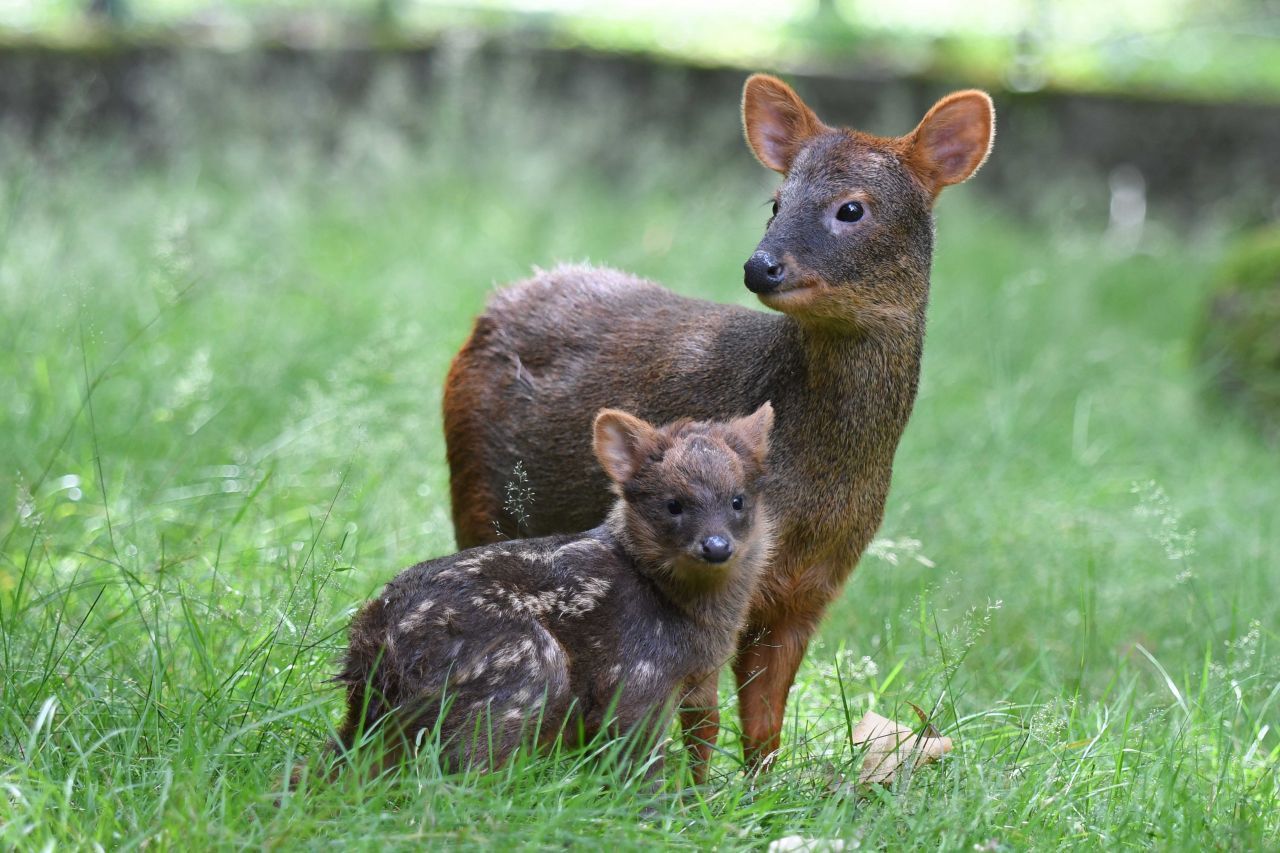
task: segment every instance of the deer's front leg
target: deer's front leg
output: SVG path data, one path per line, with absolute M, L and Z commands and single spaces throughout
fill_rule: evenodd
M 767 625 L 752 624 L 741 634 L 739 652 L 733 666 L 737 682 L 745 760 L 749 772 L 758 773 L 766 771 L 776 756 L 779 746 L 787 697 L 813 630 L 813 620 L 792 618 Z
M 685 692 L 680 701 L 680 718 L 684 744 L 688 753 L 693 780 L 697 785 L 706 782 L 710 761 L 719 732 L 718 670 L 686 681 Z

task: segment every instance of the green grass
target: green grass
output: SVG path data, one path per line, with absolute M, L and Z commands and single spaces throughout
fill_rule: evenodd
M 425 760 L 395 778 L 360 784 L 353 773 L 275 803 L 289 765 L 320 750 L 341 709 L 330 676 L 351 611 L 405 564 L 452 549 L 438 407 L 443 372 L 491 287 L 558 260 L 590 259 L 650 275 L 683 292 L 750 305 L 739 267 L 758 239 L 771 180 L 737 147 L 730 103 L 693 128 L 637 126 L 604 86 L 584 85 L 578 104 L 520 104 L 520 80 L 477 82 L 462 74 L 430 105 L 389 84 L 367 109 L 334 122 L 332 104 L 313 91 L 228 97 L 242 112 L 206 117 L 175 102 L 159 159 L 112 138 L 0 144 L 0 745 L 0 845 L 133 847 L 571 845 L 759 848 L 786 834 L 860 841 L 867 848 L 1260 848 L 1276 844 L 1279 685 L 1276 659 L 1280 457 L 1229 415 L 1206 410 L 1188 343 L 1224 233 L 1220 225 L 1178 234 L 1153 223 L 1135 255 L 1114 247 L 1076 190 L 1045 188 L 1059 204 L 1017 219 L 966 187 L 939 203 L 939 237 L 923 388 L 903 444 L 882 536 L 834 605 L 799 675 L 776 773 L 754 785 L 740 774 L 731 690 L 722 690 L 727 725 L 711 785 L 693 791 L 678 773 L 652 803 L 643 786 L 582 754 L 523 759 L 499 774 L 447 777 Z M 847 727 L 868 709 L 911 721 L 910 701 L 931 710 L 957 750 L 888 790 L 859 791 Z

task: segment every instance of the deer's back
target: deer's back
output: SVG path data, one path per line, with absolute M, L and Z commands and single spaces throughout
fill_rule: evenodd
M 763 382 L 746 371 L 734 369 L 768 336 L 777 318 L 743 308 L 684 298 L 649 282 L 608 269 L 562 267 L 496 293 L 453 366 L 445 391 L 445 425 L 460 546 L 496 538 L 491 519 L 501 518 L 502 536 L 535 535 L 586 529 L 600 523 L 612 502 L 607 482 L 595 459 L 590 445 L 592 419 L 601 408 L 619 408 L 659 424 L 683 418 L 710 420 L 745 415 L 769 398 Z M 523 482 L 533 493 L 531 499 L 507 488 Z

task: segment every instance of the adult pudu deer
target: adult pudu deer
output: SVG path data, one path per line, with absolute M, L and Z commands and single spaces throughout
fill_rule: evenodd
M 760 163 L 784 175 L 764 237 L 745 265 L 745 283 L 774 314 L 680 297 L 654 284 L 610 269 L 561 267 L 495 293 L 452 365 L 445 390 L 444 411 L 455 530 L 459 546 L 468 547 L 506 537 L 587 529 L 604 519 L 611 501 L 604 472 L 596 465 L 586 438 L 591 417 L 601 407 L 619 407 L 660 423 L 680 418 L 723 419 L 742 415 L 771 400 L 776 412 L 766 498 L 776 517 L 777 547 L 753 601 L 733 667 L 737 679 L 746 759 L 754 769 L 765 767 L 777 749 L 788 691 L 815 627 L 881 523 L 895 451 L 917 393 L 933 243 L 932 207 L 941 189 L 970 178 L 986 158 L 994 135 L 994 110 L 987 94 L 970 90 L 947 95 L 905 137 L 880 137 L 825 125 L 785 83 L 759 74 L 747 80 L 742 109 L 747 139 Z M 692 690 L 694 706 L 681 715 L 695 759 L 707 759 L 718 728 L 714 678 Z M 535 496 L 521 531 L 504 508 L 504 493 L 518 462 L 523 464 Z

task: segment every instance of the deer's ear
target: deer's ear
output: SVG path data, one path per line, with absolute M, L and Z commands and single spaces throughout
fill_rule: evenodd
M 656 431 L 652 425 L 623 411 L 610 409 L 604 409 L 596 416 L 593 429 L 594 451 L 607 476 L 616 483 L 622 484 L 629 480 L 639 467 L 643 460 L 642 446 L 651 442 Z
M 912 133 L 903 138 L 905 162 L 935 197 L 945 187 L 963 182 L 978 170 L 989 154 L 994 138 L 994 105 L 989 95 L 976 89 L 949 94 L 935 104 Z
M 763 463 L 768 454 L 769 436 L 774 420 L 774 411 L 770 402 L 765 402 L 752 414 L 732 421 L 731 426 L 745 441 L 755 462 Z
M 794 158 L 805 141 L 827 128 L 790 87 L 777 78 L 762 74 L 754 74 L 746 81 L 742 104 L 743 122 L 748 143 L 758 160 L 766 167 L 784 174 L 788 172 Z

